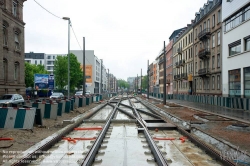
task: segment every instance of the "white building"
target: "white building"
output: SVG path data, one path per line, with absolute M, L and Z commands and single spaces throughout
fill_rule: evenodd
M 92 93 L 101 93 L 101 81 L 102 83 L 103 91 L 106 91 L 107 89 L 107 84 L 106 69 L 101 59 L 98 59 L 98 57 L 94 55 L 94 50 L 85 50 L 85 66 L 86 72 L 85 79 L 86 77 L 86 82 L 87 88 L 86 86 L 86 91 L 90 91 Z M 71 50 L 70 52 L 76 55 L 78 61 L 83 65 L 83 51 L 81 50 Z M 103 70 L 101 71 L 101 65 Z M 101 76 L 102 74 L 102 78 L 101 80 Z
M 45 65 L 45 54 L 43 53 L 37 53 L 31 52 L 29 53 L 25 53 L 25 62 L 32 64 L 41 65 Z
M 67 54 L 45 54 L 45 59 L 44 57 L 45 62 L 45 66 L 44 64 L 46 70 L 51 74 L 55 73 L 54 72 L 54 63 L 56 59 L 57 56 L 67 56 Z
M 223 75 L 222 82 L 223 96 L 238 97 L 250 97 L 250 0 L 224 0 L 222 4 L 222 11 L 223 31 L 223 45 L 222 49 L 223 53 L 222 60 L 222 67 Z

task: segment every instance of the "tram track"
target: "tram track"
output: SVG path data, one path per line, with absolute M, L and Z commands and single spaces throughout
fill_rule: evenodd
M 144 102 L 126 95 L 124 96 L 114 97 L 107 102 L 98 106 L 87 114 L 81 117 L 75 118 L 75 123 L 67 126 L 61 131 L 59 131 L 23 153 L 19 161 L 6 163 L 8 165 L 49 165 L 60 165 L 64 164 L 73 165 L 150 165 L 213 165 L 235 165 L 226 160 L 220 160 L 217 153 L 209 147 L 192 136 L 184 129 L 168 122 L 157 110 L 151 108 L 150 104 L 144 103 L 147 109 L 136 107 Z M 214 159 L 210 158 L 207 154 L 212 155 Z M 25 163 L 24 161 L 29 162 L 29 164 Z M 54 161 L 51 163 L 48 161 Z

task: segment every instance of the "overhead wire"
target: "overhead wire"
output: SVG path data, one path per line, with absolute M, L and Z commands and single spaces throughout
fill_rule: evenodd
M 58 16 L 51 12 L 47 9 L 44 7 L 39 3 L 35 0 L 34 0 L 39 6 L 49 13 L 55 17 L 60 19 L 63 20 L 63 18 Z M 78 44 L 78 45 L 83 52 L 83 49 L 81 47 L 79 42 L 77 38 L 74 30 L 72 24 L 71 20 L 70 22 L 70 26 L 73 32 L 75 38 Z M 91 64 L 86 56 L 85 55 L 86 60 Z

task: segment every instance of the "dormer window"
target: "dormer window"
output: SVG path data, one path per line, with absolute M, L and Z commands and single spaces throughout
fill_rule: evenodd
M 17 3 L 18 2 L 14 1 L 12 3 L 12 13 L 16 18 L 17 14 Z

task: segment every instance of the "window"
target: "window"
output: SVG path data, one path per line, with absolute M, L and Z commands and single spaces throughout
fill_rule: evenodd
M 198 51 L 197 44 L 195 47 L 195 55 L 197 56 Z
M 7 32 L 7 25 L 5 24 L 3 24 L 3 45 L 6 46 L 8 45 L 7 40 L 8 33 Z
M 216 57 L 212 56 L 212 69 L 216 68 L 215 67 L 215 58 Z
M 245 51 L 249 51 L 250 49 L 250 36 L 249 36 L 245 38 L 244 37 L 245 43 Z
M 200 61 L 200 69 L 202 69 L 202 61 Z
M 35 60 L 35 64 L 37 65 L 37 60 Z
M 7 81 L 8 71 L 8 64 L 6 59 L 3 59 L 3 76 L 5 83 Z
M 220 32 L 218 32 L 217 35 L 217 45 L 220 45 Z
M 207 90 L 210 90 L 210 76 L 207 80 Z
M 196 29 L 195 32 L 196 30 L 195 35 L 195 40 L 197 37 L 197 27 Z
M 200 77 L 200 84 L 199 82 L 200 86 L 200 91 L 202 88 L 202 86 L 201 81 L 202 81 Z
M 212 48 L 216 47 L 215 46 L 215 35 L 213 35 L 212 38 Z
M 213 75 L 212 78 L 212 89 L 215 89 L 215 79 Z
M 15 62 L 14 71 L 14 80 L 19 80 L 19 63 L 17 62 Z
M 228 31 L 233 28 L 237 26 L 243 22 L 249 19 L 250 17 L 250 5 L 246 6 L 248 7 L 243 8 L 238 12 L 233 15 L 232 17 L 228 18 L 225 22 L 225 31 Z
M 229 96 L 232 97 L 241 97 L 241 69 L 234 69 L 236 70 L 232 70 L 228 71 L 229 77 Z
M 195 63 L 195 68 L 196 74 L 198 72 L 197 63 L 196 61 Z
M 220 23 L 221 21 L 221 11 L 219 9 L 217 17 L 217 23 Z
M 190 52 L 191 55 L 190 55 L 192 59 L 192 46 Z
M 42 61 L 40 59 L 40 65 L 42 65 Z
M 215 27 L 215 15 L 213 15 L 212 18 L 212 27 Z
M 235 42 L 228 45 L 229 47 L 229 56 L 230 56 L 241 53 L 241 40 L 239 40 Z
M 220 80 L 220 75 L 218 75 L 217 78 L 217 89 L 220 90 L 220 83 L 221 85 Z
M 244 68 L 244 96 L 248 98 L 250 98 L 250 67 L 246 67 L 248 68 Z
M 209 30 L 210 26 L 210 19 L 208 19 L 207 22 L 207 27 Z
M 193 34 L 191 32 L 190 39 L 192 43 L 192 36 Z
M 218 54 L 217 57 L 217 68 L 220 68 L 220 54 Z
M 13 15 L 16 16 L 17 16 L 17 2 L 15 1 L 13 1 L 12 12 Z
M 51 56 L 47 56 L 47 59 L 51 59 Z
M 15 39 L 14 37 L 15 43 L 15 48 L 16 50 L 20 50 L 19 41 L 19 32 L 15 31 Z
M 202 32 L 202 25 L 200 25 L 200 31 L 198 32 Z

